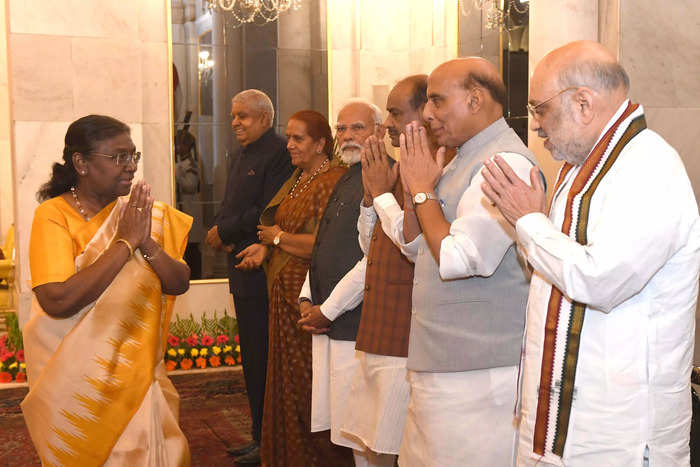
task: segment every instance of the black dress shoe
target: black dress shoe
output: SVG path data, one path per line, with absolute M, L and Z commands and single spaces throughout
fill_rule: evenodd
M 260 449 L 257 445 L 255 448 L 246 454 L 235 458 L 236 464 L 258 464 L 261 462 L 260 455 Z
M 227 448 L 226 452 L 234 456 L 241 456 L 247 454 L 256 449 L 259 449 L 259 443 L 256 441 L 251 441 L 253 442 L 243 445 L 235 446 Z

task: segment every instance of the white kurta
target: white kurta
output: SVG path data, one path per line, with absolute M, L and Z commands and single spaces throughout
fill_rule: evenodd
M 590 209 L 586 245 L 581 245 L 561 232 L 567 196 L 580 167 L 573 168 L 554 197 L 549 219 L 540 213 L 523 216 L 516 224 L 519 241 L 534 269 L 528 304 L 522 388 L 522 415 L 518 453 L 518 465 L 536 465 L 538 456 L 533 453 L 533 436 L 547 307 L 552 282 L 571 299 L 588 305 L 581 336 L 572 410 L 563 459 L 565 466 L 641 466 L 648 445 L 651 466 L 680 466 L 689 464 L 688 451 L 691 408 L 689 379 L 693 349 L 700 256 L 700 226 L 697 204 L 684 167 L 676 151 L 654 132 L 645 129 L 626 146 L 595 192 Z M 626 107 L 626 102 L 611 120 L 611 125 Z
M 334 443 L 360 450 L 368 448 L 377 453 L 398 454 L 402 436 L 408 400 L 409 387 L 406 378 L 406 358 L 367 354 L 354 351 L 355 342 L 330 340 L 327 336 L 314 336 L 312 341 L 313 369 L 312 398 L 312 432 L 331 428 L 331 439 Z M 346 310 L 355 308 L 363 300 L 366 270 L 366 260 L 373 228 L 377 219 L 374 209 L 361 206 L 361 213 L 358 224 L 360 246 L 365 255 L 339 282 L 325 302 L 320 305 L 322 314 L 333 321 Z M 310 298 L 309 278 L 308 274 L 299 296 Z

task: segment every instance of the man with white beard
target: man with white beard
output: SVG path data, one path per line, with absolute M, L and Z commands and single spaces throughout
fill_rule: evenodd
M 374 134 L 381 142 L 384 135 L 381 110 L 375 105 L 361 99 L 353 99 L 340 110 L 336 126 L 336 137 L 341 160 L 350 167 L 336 185 L 320 221 L 312 253 L 309 271 L 299 298 L 301 317 L 299 326 L 313 334 L 313 372 L 311 422 L 313 432 L 331 429 L 331 441 L 338 445 L 354 448 L 356 454 L 364 450 L 363 446 L 356 441 L 341 434 L 341 417 L 358 361 L 355 357 L 355 342 L 360 319 L 362 304 L 352 307 L 346 306 L 351 297 L 337 297 L 333 300 L 327 300 L 337 284 L 355 265 L 364 255 L 359 245 L 357 222 L 364 193 L 362 180 L 361 153 L 365 140 Z M 330 307 L 327 303 L 337 304 Z

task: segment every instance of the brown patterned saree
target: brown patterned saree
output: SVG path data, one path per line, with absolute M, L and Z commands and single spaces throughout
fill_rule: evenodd
M 331 444 L 328 432 L 310 433 L 312 363 L 310 334 L 297 328 L 296 324 L 300 317 L 298 297 L 310 264 L 310 260 L 289 254 L 278 248 L 273 248 L 267 267 L 268 292 L 270 301 L 269 318 L 269 347 L 262 433 L 261 457 L 263 466 L 306 466 L 352 465 L 352 458 L 347 449 Z M 294 234 L 314 233 L 335 185 L 346 169 L 339 167 L 333 167 L 320 175 L 303 191 L 292 199 L 287 194 L 301 172 L 297 169 L 263 213 L 260 220 L 265 224 L 278 224 L 283 231 Z

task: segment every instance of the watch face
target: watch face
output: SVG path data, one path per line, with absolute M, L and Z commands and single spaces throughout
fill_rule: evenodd
M 281 237 L 277 236 L 273 239 L 273 244 L 276 245 L 278 245 L 280 242 L 280 238 Z
M 414 197 L 414 203 L 416 204 L 420 204 L 424 203 L 427 199 L 427 198 L 426 194 L 421 192 L 422 193 L 417 193 Z

